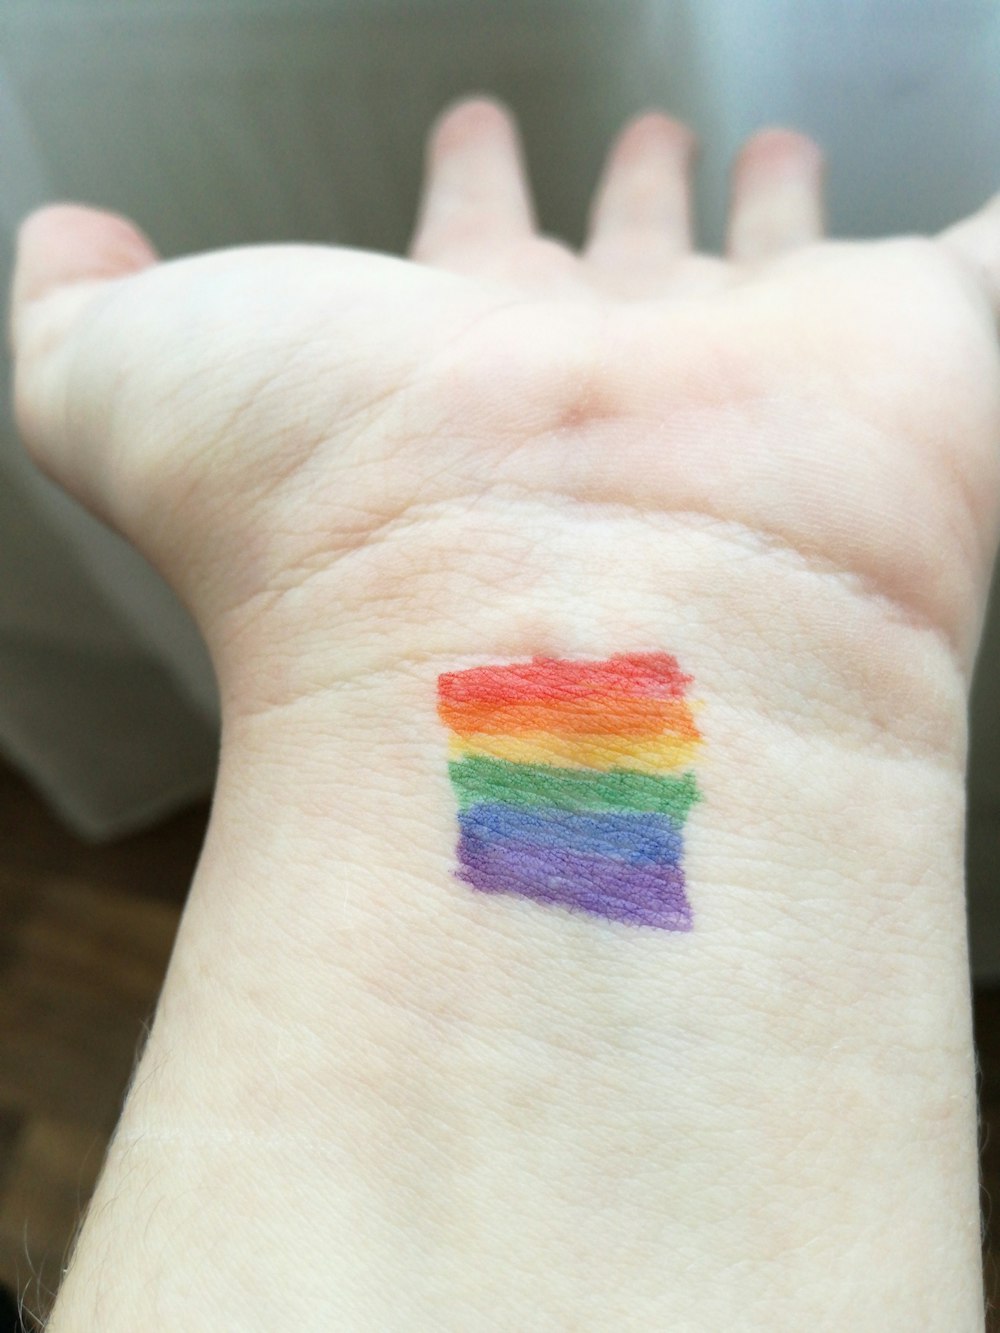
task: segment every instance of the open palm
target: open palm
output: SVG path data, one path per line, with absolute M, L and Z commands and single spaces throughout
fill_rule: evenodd
M 412 262 L 337 247 L 281 246 L 234 250 L 161 264 L 131 223 L 89 210 L 61 206 L 34 215 L 23 232 L 14 303 L 17 408 L 23 432 L 42 466 L 149 554 L 192 606 L 212 642 L 212 622 L 311 575 L 384 530 L 469 507 L 613 505 L 731 529 L 826 565 L 938 628 L 967 657 L 975 634 L 995 528 L 1000 388 L 995 319 L 1000 297 L 1000 210 L 996 202 L 941 235 L 855 243 L 822 241 L 821 156 L 814 142 L 790 131 L 766 130 L 746 143 L 735 166 L 725 258 L 692 251 L 689 184 L 694 140 L 684 126 L 654 112 L 632 123 L 615 144 L 596 195 L 582 253 L 537 233 L 511 117 L 494 103 L 477 99 L 455 107 L 435 128 Z

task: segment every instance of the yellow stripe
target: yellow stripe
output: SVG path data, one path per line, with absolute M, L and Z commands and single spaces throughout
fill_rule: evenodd
M 539 732 L 509 736 L 475 733 L 459 737 L 453 733 L 450 740 L 450 754 L 453 759 L 474 755 L 494 757 L 516 763 L 588 768 L 603 771 L 620 768 L 649 773 L 659 773 L 680 768 L 692 762 L 701 742 L 665 734 L 651 739 L 611 735 L 591 735 L 563 736 Z

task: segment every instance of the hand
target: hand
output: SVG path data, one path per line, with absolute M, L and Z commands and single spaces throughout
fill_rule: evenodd
M 161 263 L 132 223 L 91 210 L 55 206 L 30 217 L 22 235 L 13 313 L 17 411 L 23 434 L 43 467 L 148 554 L 191 604 L 218 659 L 225 626 L 253 619 L 261 644 L 288 636 L 283 595 L 386 530 L 421 526 L 450 507 L 500 517 L 518 498 L 534 497 L 555 508 L 608 503 L 733 529 L 763 547 L 786 547 L 941 632 L 969 666 L 996 529 L 1000 376 L 994 320 L 1000 299 L 1000 203 L 934 238 L 908 237 L 860 243 L 821 240 L 820 151 L 808 138 L 767 130 L 747 142 L 735 166 L 726 258 L 691 251 L 690 172 L 694 139 L 682 125 L 652 113 L 631 124 L 613 150 L 593 206 L 588 243 L 581 254 L 537 233 L 512 121 L 496 104 L 473 100 L 447 113 L 430 138 L 427 182 L 411 262 L 344 248 L 287 245 L 230 251 Z
M 658 115 L 633 123 L 611 154 L 582 256 L 535 234 L 510 119 L 481 101 L 449 112 L 433 134 L 414 263 L 323 246 L 252 249 L 161 264 L 130 224 L 79 208 L 46 210 L 25 225 L 13 309 L 18 419 L 41 465 L 145 550 L 193 607 L 214 657 L 223 693 L 223 747 L 213 819 L 147 1046 L 51 1325 L 52 1333 L 198 1327 L 356 1329 L 924 1329 L 981 1329 L 974 1091 L 961 870 L 965 694 L 996 534 L 999 403 L 1000 203 L 934 238 L 822 242 L 817 146 L 783 130 L 754 136 L 736 162 L 726 259 L 690 253 L 688 131 Z M 586 659 L 651 648 L 676 654 L 705 702 L 699 803 L 683 834 L 692 931 L 646 930 L 472 888 L 455 878 L 455 807 L 434 700 L 437 673 L 539 653 Z

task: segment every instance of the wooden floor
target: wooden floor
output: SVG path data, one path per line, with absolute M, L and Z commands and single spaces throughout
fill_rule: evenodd
M 45 1308 L 80 1210 L 92 1188 L 146 1022 L 151 1015 L 205 828 L 207 809 L 193 810 L 150 832 L 109 847 L 90 847 L 65 832 L 17 776 L 0 764 L 0 1281 L 19 1292 L 29 1309 Z
M 29 1309 L 45 1309 L 80 1211 L 92 1187 L 146 1021 L 150 1018 L 204 830 L 207 809 L 196 809 L 153 831 L 106 848 L 87 847 L 62 830 L 20 779 L 0 763 L 0 1281 L 22 1294 Z M 986 1280 L 992 1306 L 1000 1303 L 1000 990 L 976 996 L 976 1032 L 981 1068 L 982 1145 L 984 1213 L 989 1229 L 992 1198 L 997 1214 L 986 1242 Z M 991 1316 L 988 1333 L 1000 1333 L 1000 1316 Z

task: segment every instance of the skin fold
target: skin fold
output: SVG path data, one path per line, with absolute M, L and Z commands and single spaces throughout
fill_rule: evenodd
M 456 104 L 431 129 L 420 214 L 407 260 L 333 246 L 261 246 L 162 262 L 130 221 L 74 205 L 44 209 L 23 225 L 11 312 L 17 418 L 37 464 L 153 560 L 193 612 L 213 656 L 224 706 L 220 771 L 211 824 L 152 1029 L 49 1326 L 54 1332 L 179 1329 L 540 1330 L 981 1330 L 974 1076 L 962 872 L 966 700 L 998 530 L 1000 197 L 940 234 L 848 242 L 823 239 L 820 148 L 795 131 L 767 128 L 747 141 L 734 164 L 725 255 L 692 249 L 692 132 L 658 111 L 631 121 L 610 149 L 580 254 L 537 231 L 513 118 L 481 97 Z M 693 679 L 699 796 L 683 827 L 690 930 L 649 930 L 508 894 L 479 893 L 454 875 L 458 808 L 449 773 L 449 726 L 489 736 L 469 710 L 437 715 L 438 676 L 538 657 L 591 661 L 670 652 Z

